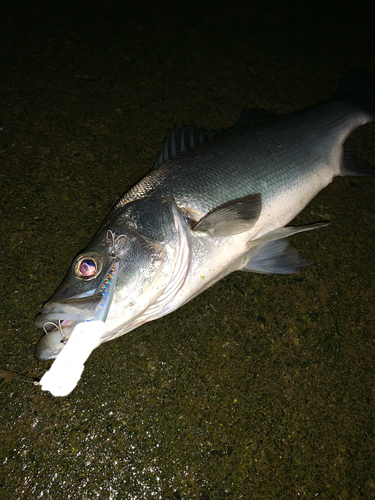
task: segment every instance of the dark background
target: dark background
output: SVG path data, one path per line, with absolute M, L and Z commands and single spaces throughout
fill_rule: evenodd
M 332 220 L 330 227 L 291 238 L 304 257 L 315 264 L 292 276 L 266 276 L 235 273 L 171 315 L 144 326 L 95 350 L 74 393 L 65 398 L 54 398 L 33 385 L 50 365 L 35 362 L 32 351 L 40 335 L 32 321 L 61 281 L 76 253 L 84 248 L 117 198 L 150 168 L 167 129 L 184 122 L 215 129 L 232 125 L 244 107 L 260 106 L 283 114 L 331 97 L 341 76 L 352 66 L 360 66 L 375 78 L 374 1 L 287 2 L 193 1 L 16 1 L 0 2 L 0 170 L 1 224 L 0 409 L 0 499 L 234 499 L 375 499 L 374 256 L 375 180 L 370 178 L 338 178 L 299 215 L 296 224 Z M 364 160 L 375 165 L 375 127 L 370 124 L 352 135 L 350 146 Z

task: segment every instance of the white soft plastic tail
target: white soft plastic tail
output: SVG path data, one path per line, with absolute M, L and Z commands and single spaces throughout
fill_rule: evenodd
M 67 343 L 55 360 L 51 367 L 40 380 L 39 384 L 44 391 L 48 391 L 54 396 L 66 396 L 71 393 L 76 386 L 81 377 L 84 368 L 84 364 L 92 352 L 100 344 L 100 339 L 105 332 L 104 321 L 91 321 L 78 323 L 74 329 Z

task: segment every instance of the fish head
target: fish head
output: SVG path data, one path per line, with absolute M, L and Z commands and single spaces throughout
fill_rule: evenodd
M 162 316 L 168 305 L 183 284 L 190 264 L 189 232 L 184 219 L 172 198 L 149 198 L 135 201 L 123 207 L 116 208 L 108 217 L 88 247 L 75 257 L 66 276 L 51 298 L 43 307 L 35 321 L 36 327 L 43 328 L 44 332 L 35 349 L 36 359 L 43 361 L 55 358 L 62 351 L 77 323 L 84 321 L 99 320 L 105 321 L 105 333 L 101 339 L 100 343 L 110 340 L 129 331 L 143 323 Z

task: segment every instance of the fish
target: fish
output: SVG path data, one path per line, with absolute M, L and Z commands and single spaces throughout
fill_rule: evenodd
M 152 169 L 122 196 L 112 209 L 87 247 L 75 257 L 66 276 L 51 298 L 44 304 L 35 321 L 36 327 L 45 330 L 35 349 L 36 360 L 43 361 L 54 359 L 64 350 L 77 326 L 95 320 L 104 298 L 102 286 L 111 269 L 116 266 L 116 282 L 108 293 L 110 305 L 106 309 L 104 325 L 93 349 L 146 323 L 171 313 L 232 272 L 241 271 L 271 274 L 293 274 L 308 265 L 286 238 L 294 234 L 326 226 L 330 222 L 322 221 L 302 226 L 287 226 L 313 198 L 337 176 L 354 175 L 375 175 L 375 169 L 352 156 L 345 142 L 353 130 L 375 120 L 375 83 L 360 68 L 353 68 L 344 75 L 334 96 L 330 100 L 281 116 L 257 107 L 243 112 L 234 126 L 226 130 L 205 130 L 191 124 L 168 131 Z

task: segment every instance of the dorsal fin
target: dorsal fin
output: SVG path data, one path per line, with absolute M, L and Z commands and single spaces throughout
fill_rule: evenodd
M 173 128 L 172 130 L 168 130 L 166 137 L 163 139 L 160 150 L 157 156 L 154 164 L 151 170 L 156 169 L 159 165 L 184 151 L 194 148 L 221 134 L 225 130 L 208 130 L 201 128 L 199 128 L 193 124 L 188 126 L 184 124 L 182 128 Z
M 246 108 L 242 111 L 240 116 L 236 122 L 235 127 L 247 125 L 255 121 L 262 119 L 273 118 L 279 115 L 269 110 L 263 108 L 257 107 L 253 108 Z
M 158 153 L 154 164 L 151 170 L 157 169 L 159 165 L 183 152 L 196 147 L 225 132 L 225 129 L 216 130 L 200 128 L 193 124 L 189 125 L 184 124 L 181 128 L 174 127 L 173 129 L 168 130 L 167 134 L 161 143 L 161 147 Z M 273 112 L 259 107 L 255 107 L 251 109 L 246 108 L 242 112 L 239 118 L 234 125 L 236 127 L 245 125 L 260 119 L 270 118 L 277 115 Z

